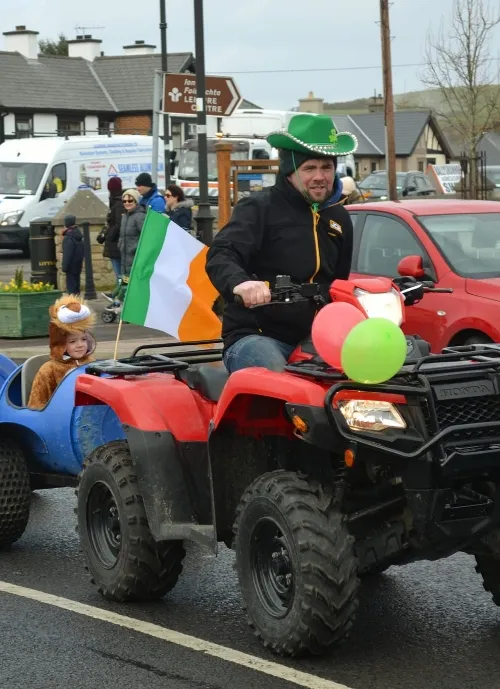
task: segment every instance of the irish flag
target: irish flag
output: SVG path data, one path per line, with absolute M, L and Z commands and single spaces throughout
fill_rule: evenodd
M 121 316 L 123 321 L 163 331 L 181 341 L 197 339 L 215 339 L 221 336 L 221 322 L 211 309 L 218 295 L 205 272 L 207 247 L 162 214 L 149 210 L 141 234 L 127 289 Z

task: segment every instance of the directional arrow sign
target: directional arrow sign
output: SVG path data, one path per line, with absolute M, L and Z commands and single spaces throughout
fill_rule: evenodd
M 196 114 L 197 110 L 196 105 L 197 92 L 195 75 L 189 74 L 168 74 L 164 75 L 163 111 L 172 114 Z M 225 77 L 206 76 L 205 108 L 207 116 L 213 116 L 217 117 L 230 116 L 238 106 L 242 99 L 237 87 L 232 78 Z

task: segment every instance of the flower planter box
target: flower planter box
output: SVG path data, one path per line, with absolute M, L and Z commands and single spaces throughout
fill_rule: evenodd
M 0 338 L 18 338 L 39 337 L 48 336 L 49 320 L 48 308 L 63 294 L 58 290 L 44 292 L 26 292 L 22 293 L 8 292 L 0 292 Z

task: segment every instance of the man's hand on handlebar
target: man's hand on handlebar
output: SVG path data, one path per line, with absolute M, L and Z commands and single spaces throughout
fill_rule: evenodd
M 239 284 L 233 289 L 233 293 L 235 296 L 235 301 L 240 304 L 242 301 L 245 307 L 249 307 L 266 304 L 271 301 L 271 291 L 265 282 L 251 280 Z

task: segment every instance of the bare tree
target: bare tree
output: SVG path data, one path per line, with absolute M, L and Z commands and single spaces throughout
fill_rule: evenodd
M 483 134 L 499 121 L 500 99 L 499 78 L 499 62 L 489 54 L 493 29 L 500 23 L 500 3 L 495 0 L 493 10 L 489 0 L 455 0 L 451 18 L 447 26 L 442 23 L 437 34 L 428 33 L 425 57 L 426 66 L 422 80 L 426 87 L 441 90 L 442 108 L 436 112 L 460 138 L 467 150 L 470 196 L 476 199 L 478 195 L 477 146 Z

